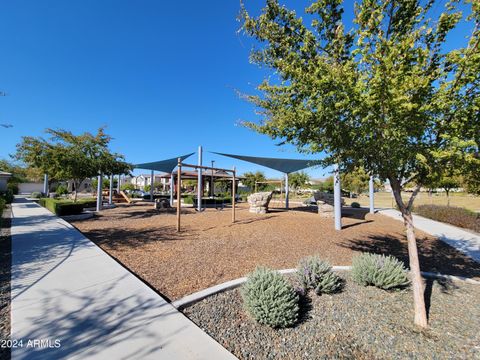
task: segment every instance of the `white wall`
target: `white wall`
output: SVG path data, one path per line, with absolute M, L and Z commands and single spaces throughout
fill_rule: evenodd
M 30 194 L 33 192 L 43 192 L 43 183 L 20 183 L 18 184 L 19 188 L 19 194 Z

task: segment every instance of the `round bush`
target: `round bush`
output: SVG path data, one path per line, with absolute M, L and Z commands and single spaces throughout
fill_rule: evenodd
M 361 207 L 359 203 L 357 202 L 352 202 L 351 205 L 352 208 L 359 208 Z
M 31 197 L 34 198 L 38 199 L 42 197 L 42 193 L 38 192 L 32 192 Z
M 241 291 L 245 309 L 253 318 L 261 324 L 267 325 L 274 328 L 281 328 L 291 326 L 297 322 L 299 314 L 299 297 L 289 282 L 280 274 L 267 268 L 259 267 L 252 273 L 249 276 Z
M 360 285 L 367 286 L 372 285 L 385 290 L 404 287 L 408 285 L 410 282 L 407 271 L 404 267 L 403 263 L 392 256 L 365 253 L 354 258 L 352 262 L 352 267 L 351 274 L 353 281 Z
M 301 259 L 298 266 L 296 275 L 298 280 L 305 290 L 312 289 L 318 294 L 327 293 L 333 293 L 338 291 L 342 288 L 343 282 L 341 278 L 332 271 L 331 265 L 327 262 L 322 260 L 317 256 L 312 256 Z
M 59 195 L 64 195 L 68 194 L 68 189 L 63 185 L 59 185 L 55 191 L 56 194 Z

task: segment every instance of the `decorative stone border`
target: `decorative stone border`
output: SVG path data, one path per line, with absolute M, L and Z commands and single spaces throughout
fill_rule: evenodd
M 199 291 L 186 296 L 171 303 L 174 307 L 180 310 L 213 295 L 240 287 L 247 279 L 247 277 L 242 277 L 234 280 L 228 281 Z M 423 277 L 427 278 L 442 279 L 454 281 L 462 281 L 471 284 L 480 285 L 480 281 L 475 280 L 464 277 L 449 275 L 445 275 L 440 273 L 422 272 Z M 332 266 L 332 270 L 339 271 L 347 271 L 351 270 L 351 266 Z M 296 272 L 296 269 L 284 269 L 282 270 L 278 270 L 279 273 L 284 274 L 288 274 Z

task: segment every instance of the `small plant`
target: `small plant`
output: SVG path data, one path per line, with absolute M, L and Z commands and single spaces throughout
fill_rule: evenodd
M 318 294 L 327 293 L 334 293 L 340 290 L 343 285 L 342 279 L 332 271 L 331 265 L 327 262 L 322 260 L 317 256 L 312 256 L 301 259 L 298 266 L 296 275 L 298 281 L 305 290 L 312 289 Z
M 31 197 L 37 199 L 38 199 L 42 197 L 42 193 L 38 192 L 32 192 Z
M 372 285 L 385 290 L 404 287 L 408 285 L 410 282 L 407 271 L 402 262 L 392 256 L 365 253 L 354 258 L 352 262 L 352 268 L 351 273 L 353 281 L 360 285 L 367 286 Z
M 299 314 L 299 297 L 289 282 L 280 274 L 267 268 L 259 267 L 249 275 L 246 282 L 242 288 L 242 296 L 245 308 L 250 315 L 261 324 L 267 325 L 274 328 L 281 328 L 291 326 L 297 322 Z
M 351 205 L 352 208 L 359 208 L 362 206 L 357 202 L 352 202 Z
M 68 194 L 68 189 L 63 185 L 59 185 L 55 191 L 56 194 L 62 196 L 60 195 L 64 195 Z

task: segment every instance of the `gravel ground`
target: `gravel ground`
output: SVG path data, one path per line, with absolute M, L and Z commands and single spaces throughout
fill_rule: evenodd
M 360 287 L 350 281 L 347 273 L 342 273 L 347 280 L 346 288 L 339 294 L 318 296 L 310 292 L 303 301 L 303 317 L 293 328 L 275 330 L 258 324 L 247 315 L 243 309 L 239 290 L 228 291 L 208 298 L 184 310 L 186 315 L 230 351 L 241 359 L 442 359 L 480 359 L 480 307 L 478 303 L 480 296 L 480 286 L 461 283 L 448 283 L 429 280 L 426 284 L 426 297 L 429 308 L 430 328 L 425 331 L 419 331 L 413 324 L 412 294 L 410 290 L 388 292 L 372 287 Z
M 198 214 L 191 208 L 182 209 L 182 232 L 177 234 L 175 211 L 154 211 L 150 205 L 121 205 L 114 209 L 105 210 L 97 217 L 88 220 L 71 222 L 84 234 L 165 296 L 172 300 L 202 289 L 243 276 L 260 264 L 277 269 L 296 267 L 300 258 L 308 255 L 319 254 L 334 265 L 350 265 L 352 257 L 362 251 L 391 254 L 408 263 L 407 245 L 402 223 L 379 214 L 372 215 L 363 210 L 358 210 L 345 214 L 343 231 L 334 231 L 333 219 L 321 218 L 316 212 L 305 208 L 297 208 L 290 211 L 275 211 L 265 215 L 250 214 L 246 204 L 240 204 L 237 214 L 237 224 L 231 224 L 231 213 L 229 209 L 218 211 L 212 208 Z M 422 271 L 438 271 L 449 274 L 480 278 L 480 265 L 441 241 L 418 232 L 418 239 Z
M 11 249 L 10 226 L 11 222 L 10 215 L 10 208 L 7 208 L 4 212 L 2 222 L 1 220 L 0 235 L 0 340 L 5 340 L 10 338 L 10 291 L 11 269 Z M 10 349 L 0 347 L 0 360 L 5 360 L 10 359 Z

